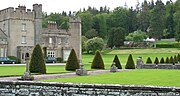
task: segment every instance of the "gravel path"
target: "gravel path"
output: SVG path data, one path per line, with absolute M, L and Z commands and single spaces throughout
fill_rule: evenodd
M 78 74 L 77 76 L 75 72 L 71 72 L 73 73 L 69 73 L 57 74 L 47 74 L 37 75 L 33 75 L 36 81 L 40 80 L 44 80 L 58 78 L 68 78 L 78 76 Z M 108 70 L 96 70 L 92 71 L 88 71 L 88 75 L 97 75 L 101 74 L 110 73 L 110 71 Z M 4 77 L 0 78 L 0 80 L 17 81 L 19 80 L 17 79 L 21 77 L 20 76 L 18 77 Z M 124 71 L 128 71 L 126 70 L 118 70 L 118 72 Z

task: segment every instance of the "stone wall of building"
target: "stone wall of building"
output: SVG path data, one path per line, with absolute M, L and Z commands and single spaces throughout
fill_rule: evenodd
M 117 85 L 93 84 L 82 84 L 64 83 L 49 83 L 26 81 L 0 81 L 0 95 L 3 96 L 179 96 L 180 94 L 180 87 L 163 87 L 147 86 L 143 86 L 125 85 Z

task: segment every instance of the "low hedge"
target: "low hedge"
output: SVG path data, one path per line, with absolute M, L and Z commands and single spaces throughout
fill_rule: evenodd
M 172 43 L 170 44 L 156 44 L 157 48 L 180 48 L 180 43 Z

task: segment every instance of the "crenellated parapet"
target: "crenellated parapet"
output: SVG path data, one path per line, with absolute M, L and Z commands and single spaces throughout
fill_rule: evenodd
M 0 11 L 0 21 L 3 21 L 9 19 L 18 19 L 29 20 L 33 20 L 34 18 L 34 11 L 30 9 L 26 9 L 26 6 L 18 6 L 18 8 L 11 7 L 1 10 Z

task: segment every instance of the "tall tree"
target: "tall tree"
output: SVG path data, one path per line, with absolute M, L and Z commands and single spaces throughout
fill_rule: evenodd
M 79 13 L 78 16 L 80 16 L 81 20 L 82 28 L 82 35 L 83 35 L 92 28 L 93 23 L 92 20 L 93 22 L 93 17 L 91 13 L 86 11 L 85 12 Z
M 153 10 L 152 11 L 151 15 L 150 28 L 150 36 L 154 37 L 156 39 L 161 39 L 162 35 L 163 35 L 163 31 L 165 28 L 165 16 L 166 10 L 165 12 L 165 7 L 164 3 L 160 0 L 157 0 L 156 3 L 156 4 Z
M 175 17 L 173 17 L 174 11 L 173 4 L 169 2 L 167 2 L 166 5 L 166 9 L 167 13 L 166 11 L 167 17 L 166 22 L 166 26 L 167 32 L 171 35 L 168 37 L 173 38 L 175 34 L 174 26 L 174 22 L 173 18 Z
M 175 35 L 176 41 L 178 41 L 179 43 L 180 39 L 180 0 L 177 0 L 175 3 L 175 11 L 176 11 L 174 15 L 174 19 L 175 23 L 176 27 L 175 25 L 176 37 Z
M 128 32 L 131 33 L 136 30 L 137 30 L 137 23 L 136 10 L 132 9 L 134 8 L 132 6 L 129 10 L 128 15 Z
M 112 47 L 116 46 L 114 47 L 119 47 L 124 45 L 125 36 L 126 30 L 124 28 L 120 27 L 116 28 L 112 28 L 109 33 L 109 37 L 108 40 L 107 45 L 112 48 Z
M 150 18 L 149 20 L 150 16 L 150 11 L 147 1 L 145 0 L 142 4 L 142 9 L 138 16 L 139 25 L 139 29 L 145 32 L 147 32 L 148 29 L 150 25 Z

